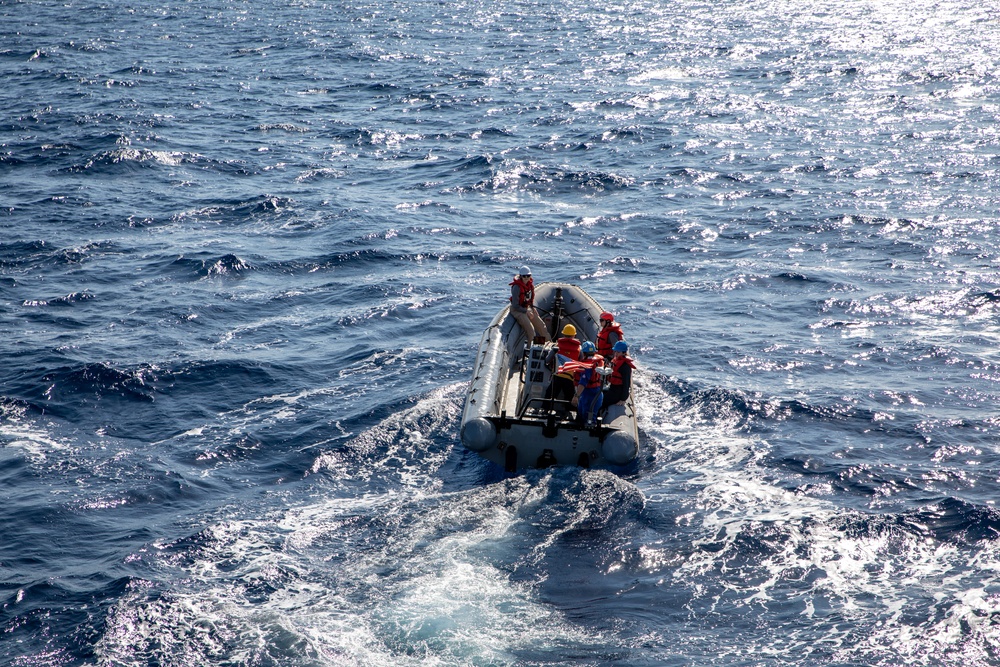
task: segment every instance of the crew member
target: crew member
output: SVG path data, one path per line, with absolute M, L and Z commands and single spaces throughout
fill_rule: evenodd
M 614 319 L 614 315 L 609 312 L 603 312 L 600 316 L 600 323 L 601 327 L 598 333 L 596 346 L 598 353 L 609 360 L 613 352 L 613 348 L 616 343 L 625 339 L 620 325 Z
M 511 290 L 510 303 L 511 301 L 510 312 L 520 325 L 528 341 L 548 342 L 549 338 L 545 325 L 534 308 L 534 287 L 530 267 L 523 266 L 510 284 Z
M 596 348 L 593 342 L 585 341 L 581 347 L 583 357 L 580 363 L 581 369 L 579 373 L 576 385 L 576 393 L 578 397 L 578 408 L 577 421 L 580 426 L 588 426 L 592 425 L 597 416 L 603 402 L 602 388 L 604 375 L 598 371 L 604 371 L 604 360 L 602 356 L 596 353 Z
M 562 330 L 562 334 L 557 340 L 556 353 L 564 357 L 568 360 L 576 361 L 580 360 L 582 344 L 580 340 L 576 338 L 577 330 L 573 324 L 566 324 Z M 562 359 L 559 363 L 565 363 Z
M 610 363 L 611 373 L 609 381 L 609 388 L 603 392 L 603 405 L 607 407 L 618 404 L 623 404 L 629 397 L 631 385 L 632 371 L 635 367 L 634 362 L 628 355 L 628 342 L 621 340 L 613 345 L 614 356 Z
M 567 362 L 579 362 L 581 353 L 581 342 L 575 337 L 577 332 L 575 326 L 567 323 L 562 330 L 562 335 L 556 340 L 557 346 L 551 350 L 548 361 L 551 368 L 556 368 L 547 392 L 547 397 L 566 402 L 557 405 L 556 410 L 561 414 L 565 414 L 568 410 L 567 404 L 573 400 L 575 395 L 574 378 L 574 372 L 566 367 Z

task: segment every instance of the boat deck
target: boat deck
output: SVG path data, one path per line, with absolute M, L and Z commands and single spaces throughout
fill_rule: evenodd
M 553 404 L 547 398 L 546 393 L 552 378 L 552 370 L 546 362 L 552 348 L 551 344 L 544 345 L 534 344 L 524 350 L 510 367 L 506 391 L 503 401 L 503 406 L 508 416 L 518 418 L 547 417 Z

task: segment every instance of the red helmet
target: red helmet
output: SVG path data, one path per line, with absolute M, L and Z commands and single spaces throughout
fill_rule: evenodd
M 602 321 L 614 321 L 614 316 L 612 313 L 608 312 L 602 312 L 599 318 Z

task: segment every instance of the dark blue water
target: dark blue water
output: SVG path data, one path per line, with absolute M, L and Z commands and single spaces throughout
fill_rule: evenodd
M 166 2 L 0 0 L 0 664 L 14 667 L 126 665 L 1000 665 L 1000 324 L 1000 13 L 977 2 L 752 1 L 518 2 Z M 618 316 L 635 352 L 643 445 L 639 464 L 622 476 L 600 471 L 552 470 L 508 478 L 462 447 L 456 431 L 476 345 L 522 263 L 539 279 L 578 282 Z

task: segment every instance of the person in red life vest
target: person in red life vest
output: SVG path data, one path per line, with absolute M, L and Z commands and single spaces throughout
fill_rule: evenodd
M 526 337 L 530 341 L 540 339 L 544 342 L 549 342 L 549 337 L 545 325 L 534 308 L 534 287 L 530 267 L 523 266 L 510 284 L 511 289 L 510 304 L 510 312 L 520 325 Z
M 614 321 L 614 315 L 609 312 L 603 312 L 600 316 L 600 323 L 601 327 L 598 333 L 596 345 L 598 354 L 602 355 L 605 359 L 610 359 L 613 353 L 613 346 L 620 341 L 625 339 L 620 325 Z
M 580 367 L 576 383 L 576 392 L 578 397 L 577 422 L 580 426 L 588 426 L 592 425 L 600 410 L 603 400 L 602 388 L 604 376 L 600 371 L 604 372 L 604 360 L 602 356 L 596 353 L 596 348 L 593 342 L 587 341 L 580 346 L 584 358 L 579 362 Z
M 556 347 L 550 351 L 548 359 L 551 368 L 556 369 L 546 394 L 550 398 L 562 401 L 570 402 L 575 398 L 574 372 L 563 367 L 568 362 L 579 362 L 581 354 L 581 342 L 575 337 L 577 332 L 575 326 L 567 323 L 562 330 L 562 335 L 556 340 Z M 556 405 L 556 409 L 561 415 L 569 411 L 565 403 Z
M 556 354 L 566 358 L 558 363 L 563 363 L 567 360 L 572 361 L 579 361 L 581 357 L 582 342 L 576 338 L 577 330 L 573 324 L 567 324 L 563 327 L 562 334 L 556 341 Z
M 610 362 L 611 372 L 608 389 L 603 392 L 603 405 L 607 407 L 618 404 L 623 404 L 629 397 L 631 385 L 632 371 L 635 367 L 634 362 L 627 354 L 629 346 L 627 342 L 621 340 L 613 345 L 614 356 Z

